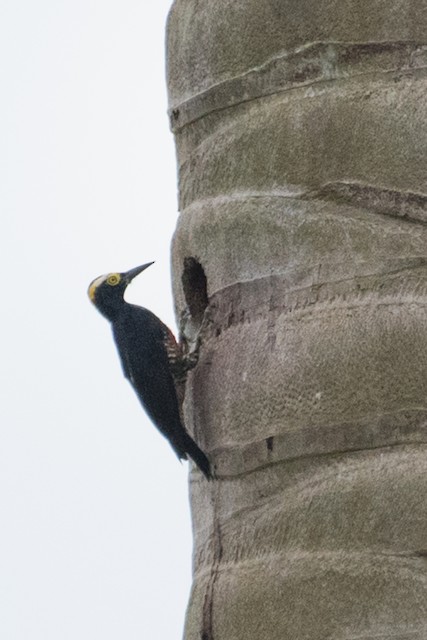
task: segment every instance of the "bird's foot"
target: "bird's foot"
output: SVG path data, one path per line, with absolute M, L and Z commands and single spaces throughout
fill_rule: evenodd
M 194 368 L 197 364 L 199 359 L 199 354 L 201 343 L 200 336 L 197 336 L 196 340 L 192 342 L 191 347 L 185 336 L 181 336 L 181 342 L 182 356 L 181 360 L 183 369 L 187 372 Z

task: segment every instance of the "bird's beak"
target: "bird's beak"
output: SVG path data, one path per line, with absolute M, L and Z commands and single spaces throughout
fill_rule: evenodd
M 123 277 L 126 283 L 127 284 L 128 284 L 138 275 L 147 268 L 153 264 L 154 264 L 154 261 L 134 268 L 123 274 Z

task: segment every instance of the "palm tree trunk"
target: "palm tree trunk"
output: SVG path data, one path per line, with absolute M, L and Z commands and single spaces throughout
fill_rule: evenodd
M 201 335 L 200 361 L 188 379 L 185 407 L 186 423 L 217 468 L 218 481 L 209 483 L 194 471 L 191 488 L 195 540 L 193 588 L 186 623 L 186 640 L 390 640 L 425 640 L 427 633 L 427 31 L 426 0 L 204 0 L 175 0 L 168 21 L 168 77 L 171 122 L 176 138 L 179 171 L 180 217 L 173 245 L 174 286 L 178 314 L 188 307 L 187 336 Z

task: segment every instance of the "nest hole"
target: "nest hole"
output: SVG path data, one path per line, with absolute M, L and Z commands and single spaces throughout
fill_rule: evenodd
M 182 282 L 184 294 L 187 306 L 192 319 L 196 323 L 201 324 L 206 309 L 208 305 L 207 284 L 207 279 L 203 268 L 199 261 L 192 257 L 186 257 L 184 260 L 184 267 L 182 275 Z

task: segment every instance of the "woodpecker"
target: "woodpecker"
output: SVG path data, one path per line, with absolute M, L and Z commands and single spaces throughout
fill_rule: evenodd
M 179 459 L 192 458 L 207 479 L 213 478 L 208 458 L 186 431 L 181 418 L 176 386 L 174 376 L 180 375 L 182 382 L 182 374 L 185 363 L 181 348 L 170 329 L 153 313 L 147 309 L 136 305 L 127 303 L 124 299 L 125 290 L 130 282 L 154 262 L 149 262 L 123 273 L 112 273 L 98 277 L 90 285 L 88 291 L 89 298 L 101 314 L 111 322 L 113 335 L 120 357 L 124 375 L 130 382 L 147 414 L 158 429 L 169 441 Z

